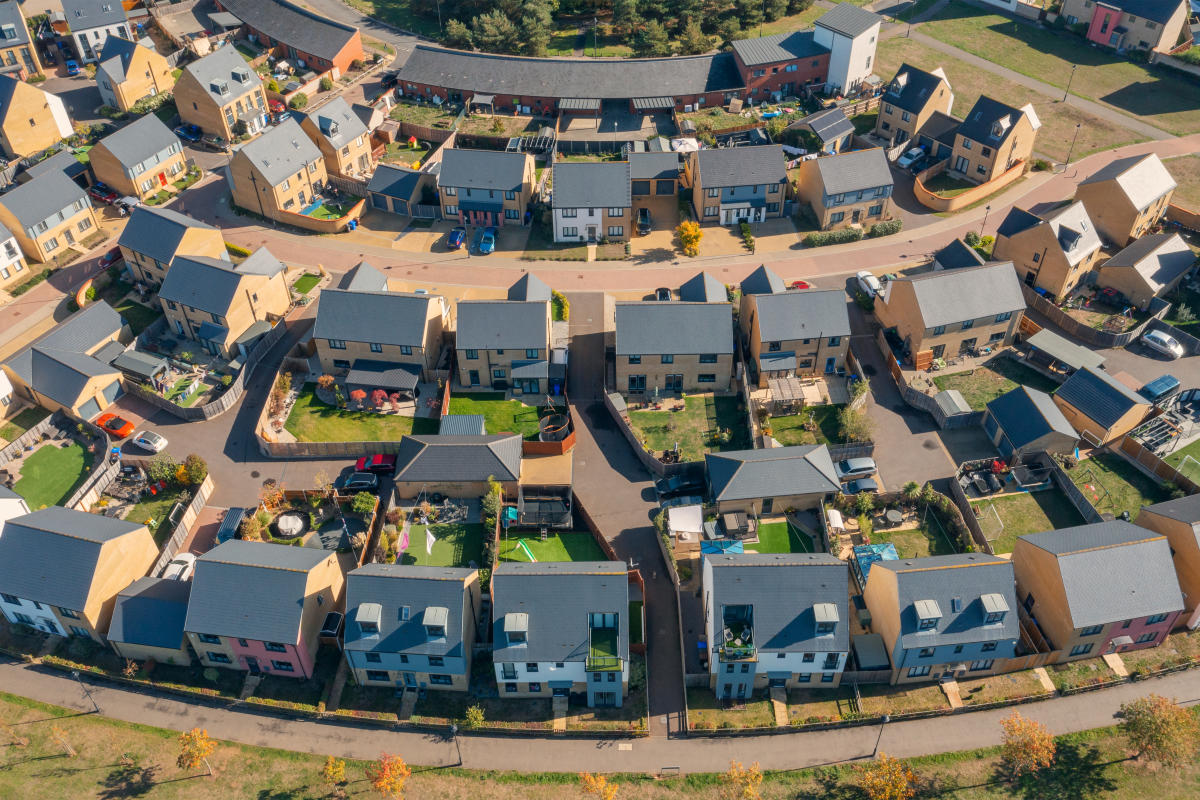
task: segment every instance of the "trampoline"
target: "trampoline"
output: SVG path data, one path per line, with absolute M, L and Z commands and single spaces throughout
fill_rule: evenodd
M 719 540 L 705 541 L 701 543 L 701 552 L 702 556 L 712 554 L 740 554 L 744 553 L 744 546 L 741 541 L 727 540 Z

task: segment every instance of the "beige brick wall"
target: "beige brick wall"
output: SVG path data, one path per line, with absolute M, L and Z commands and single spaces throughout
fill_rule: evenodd
M 675 354 L 671 364 L 662 364 L 660 355 L 641 355 L 641 364 L 629 364 L 629 356 L 616 355 L 616 390 L 624 394 L 628 393 L 629 375 L 645 375 L 646 395 L 652 395 L 656 387 L 665 392 L 668 375 L 681 375 L 683 392 L 723 392 L 729 390 L 733 368 L 733 356 L 729 354 L 718 354 L 715 363 L 700 363 L 700 356 L 693 354 Z M 715 382 L 700 382 L 698 376 L 702 375 L 715 375 Z
M 327 176 L 324 160 L 318 158 L 310 168 L 302 168 L 282 182 L 271 185 L 243 152 L 239 150 L 230 162 L 230 170 L 232 178 L 232 193 L 234 201 L 239 207 L 272 219 L 287 221 L 284 212 L 299 213 L 318 192 L 314 185 L 326 183 Z
M 98 180 L 108 185 L 120 194 L 134 196 L 144 200 L 155 195 L 163 187 L 158 176 L 163 174 L 168 184 L 178 179 L 186 169 L 186 156 L 182 149 L 145 172 L 128 175 L 125 167 L 102 142 L 95 146 L 89 154 L 93 170 Z M 150 182 L 149 188 L 142 188 L 146 181 Z
M 166 58 L 157 52 L 144 47 L 138 47 L 131 58 L 129 66 L 126 70 L 126 80 L 111 85 L 121 111 L 127 111 L 141 99 L 164 92 L 170 92 L 174 89 L 176 82 Z

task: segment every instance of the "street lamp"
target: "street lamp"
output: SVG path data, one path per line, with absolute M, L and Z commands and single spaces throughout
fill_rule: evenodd
M 1073 153 L 1073 149 L 1076 143 L 1081 124 L 1077 124 L 1075 130 L 1071 146 L 1070 146 L 1068 154 L 1067 159 L 1064 165 L 1064 168 L 1071 163 L 1071 157 Z
M 1066 102 L 1068 97 L 1070 88 L 1077 66 L 1073 63 L 1071 73 L 1069 77 L 1067 86 L 1064 92 L 1063 102 Z
M 890 720 L 890 715 L 885 714 L 881 720 L 876 742 L 872 752 L 872 758 L 877 755 L 879 746 L 884 729 L 884 727 Z
M 984 231 L 986 227 L 987 218 L 990 211 L 990 204 L 985 206 L 985 214 L 981 225 L 980 234 L 981 238 L 984 234 Z
M 455 743 L 458 756 L 457 766 L 461 766 L 463 763 L 461 752 L 461 746 L 457 737 L 458 727 L 456 723 L 452 723 L 450 727 L 451 735 Z
M 91 694 L 86 685 L 82 682 L 79 670 L 72 670 L 71 675 L 76 679 L 84 693 L 92 703 L 94 707 L 95 713 L 101 713 L 101 710 L 94 698 Z

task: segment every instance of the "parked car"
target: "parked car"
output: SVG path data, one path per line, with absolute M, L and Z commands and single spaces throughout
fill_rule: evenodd
M 856 276 L 857 281 L 860 288 L 867 296 L 873 298 L 880 294 L 882 289 L 880 281 L 868 271 L 864 270 L 858 272 Z
M 68 76 L 76 76 L 81 72 L 78 64 L 74 59 L 68 59 L 65 63 Z
M 1159 330 L 1152 330 L 1144 333 L 1141 338 L 1143 343 L 1150 348 L 1163 354 L 1172 359 L 1178 358 L 1184 355 L 1183 347 L 1175 338 Z
M 916 175 L 925 169 L 929 165 L 930 161 L 929 156 L 923 156 L 913 161 L 908 168 L 913 175 Z
M 385 72 L 381 78 L 381 90 L 387 90 L 396 87 L 399 83 L 399 70 L 390 70 L 392 71 Z
M 122 254 L 119 247 L 113 247 L 99 260 L 99 265 L 102 269 L 111 266 L 122 259 Z
M 378 476 L 370 472 L 355 472 L 337 481 L 336 488 L 350 492 L 371 491 L 375 490 L 378 486 L 379 482 Z
M 652 223 L 650 210 L 646 207 L 638 208 L 637 225 L 637 230 L 638 234 L 644 236 L 649 234 L 652 229 Z
M 114 413 L 106 413 L 97 419 L 95 424 L 117 439 L 124 439 L 134 432 L 134 427 L 133 423 L 121 417 Z
M 924 158 L 925 152 L 921 147 L 914 147 L 906 152 L 897 159 L 896 164 L 898 167 L 906 169 L 919 159 Z
M 788 288 L 791 290 L 804 290 L 812 288 L 810 283 L 803 280 L 796 280 L 789 284 Z
M 286 107 L 284 103 L 279 100 L 272 99 L 268 101 L 268 107 L 271 114 L 280 114 L 286 111 Z
M 670 289 L 666 287 L 660 287 L 655 290 L 655 300 L 664 302 L 672 300 L 672 294 Z
M 117 201 L 119 197 L 118 193 L 102 182 L 97 182 L 88 189 L 88 194 L 95 200 L 111 205 Z
M 360 473 L 367 472 L 377 474 L 391 474 L 395 471 L 397 463 L 397 457 L 393 454 L 376 454 L 374 455 L 361 457 L 357 459 L 355 466 L 356 473 Z
M 159 453 L 167 447 L 168 440 L 159 434 L 148 430 L 140 431 L 134 438 L 133 442 L 140 447 L 154 453 Z
M 483 235 L 479 237 L 479 253 L 485 256 L 496 251 L 496 229 L 490 225 L 483 229 Z
M 1138 393 L 1157 406 L 1180 393 L 1182 387 L 1179 379 L 1168 373 L 1142 386 Z
M 841 481 L 869 476 L 876 473 L 877 467 L 873 458 L 865 457 L 841 460 L 834 465 L 837 476 Z
M 465 227 L 461 226 L 455 226 L 447 235 L 446 243 L 449 250 L 456 250 L 462 248 L 466 240 L 467 232 Z
M 201 137 L 199 144 L 205 149 L 220 153 L 229 153 L 231 149 L 229 143 L 221 137 L 210 134 L 206 134 Z
M 879 491 L 879 487 L 876 481 L 870 478 L 861 478 L 850 482 L 844 485 L 842 490 L 844 494 L 851 495 L 856 495 L 860 493 L 875 493 Z
M 663 478 L 656 481 L 655 488 L 659 501 L 683 495 L 689 495 L 702 494 L 705 489 L 705 481 L 701 478 L 694 478 L 683 475 L 678 475 L 668 478 Z
M 182 124 L 174 129 L 174 133 L 180 138 L 188 142 L 193 143 L 199 142 L 203 136 L 202 131 L 197 125 L 191 124 Z
M 293 112 L 285 110 L 275 115 L 272 124 L 277 125 L 281 124 L 294 116 Z
M 190 553 L 182 553 L 173 558 L 165 568 L 162 574 L 162 578 L 168 580 L 177 580 L 182 581 L 190 579 L 194 571 L 196 562 L 196 556 Z
M 138 198 L 131 196 L 122 196 L 115 201 L 114 205 L 123 216 L 128 215 L 135 208 L 144 204 Z
M 46 64 L 55 65 L 57 62 L 56 56 L 53 48 L 48 47 L 43 52 L 43 59 Z

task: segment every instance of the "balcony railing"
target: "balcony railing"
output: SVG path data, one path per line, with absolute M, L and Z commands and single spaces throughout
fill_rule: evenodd
M 617 656 L 595 655 L 589 655 L 585 662 L 585 671 L 591 672 L 614 671 L 623 671 L 623 662 L 621 658 Z
M 724 661 L 755 660 L 756 656 L 756 647 L 751 644 L 736 645 L 726 644 L 719 648 L 720 657 Z

